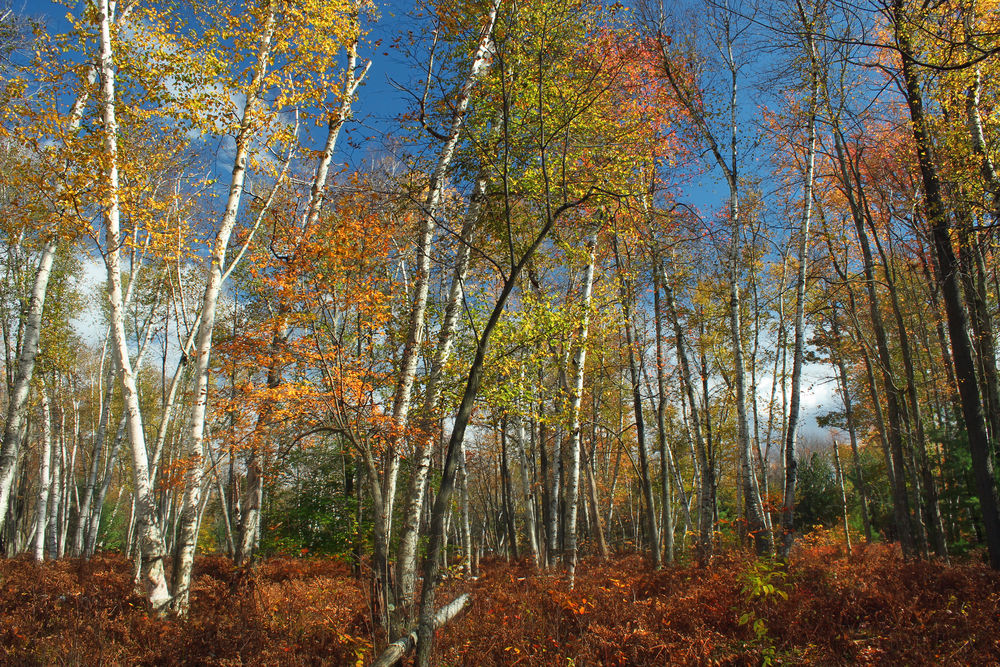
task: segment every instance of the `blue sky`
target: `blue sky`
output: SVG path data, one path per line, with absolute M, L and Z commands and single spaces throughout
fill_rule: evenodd
M 372 66 L 354 108 L 355 123 L 348 130 L 352 142 L 341 141 L 335 161 L 357 167 L 372 158 L 392 152 L 391 137 L 398 136 L 398 117 L 412 109 L 413 95 L 418 95 L 425 74 L 416 64 L 424 54 L 414 42 L 427 28 L 426 22 L 412 15 L 413 10 L 408 3 L 378 1 L 379 20 L 370 24 L 367 42 L 361 47 L 359 55 L 362 60 L 372 60 Z M 801 425 L 805 436 L 824 436 L 815 423 L 815 415 L 840 407 L 825 366 L 813 365 L 806 368 L 803 387 L 803 420 Z M 715 169 L 711 169 L 686 186 L 682 199 L 708 214 L 724 202 L 724 191 Z M 64 17 L 67 12 L 78 10 L 82 2 L 67 7 L 45 0 L 28 0 L 14 7 L 27 14 L 43 17 L 52 31 L 62 31 L 70 27 Z M 749 123 L 757 108 L 757 100 L 762 92 L 745 89 L 743 114 Z M 766 160 L 751 154 L 744 169 L 750 172 L 767 169 Z M 753 66 L 766 68 L 770 65 L 766 60 Z M 95 281 L 101 271 L 88 272 Z

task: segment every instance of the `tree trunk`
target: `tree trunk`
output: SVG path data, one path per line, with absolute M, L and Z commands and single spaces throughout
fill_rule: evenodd
M 893 503 L 896 528 L 904 553 L 908 556 L 916 555 L 916 547 L 913 538 L 912 518 L 906 486 L 899 395 L 892 376 L 892 362 L 876 289 L 876 282 L 871 251 L 860 205 L 856 198 L 843 139 L 839 127 L 835 127 L 834 135 L 837 161 L 845 192 L 847 197 L 862 255 L 872 328 L 875 336 L 884 393 L 887 407 L 888 427 L 887 438 L 893 471 Z
M 419 638 L 417 664 L 421 667 L 429 666 L 433 642 L 436 589 L 444 540 L 445 522 L 455 484 L 455 474 L 458 464 L 458 458 L 480 386 L 491 335 L 499 322 L 504 309 L 521 273 L 562 213 L 585 202 L 589 194 L 582 199 L 565 203 L 553 212 L 547 213 L 546 220 L 530 245 L 516 262 L 512 256 L 510 269 L 492 312 L 477 341 L 475 355 L 468 374 L 468 380 L 454 422 L 445 457 L 440 487 L 431 515 L 428 551 L 424 564 L 424 585 L 422 590 L 418 633 Z M 495 16 L 496 6 L 490 15 Z M 506 222 L 511 225 L 509 217 Z
M 952 244 L 950 225 L 933 156 L 933 147 L 924 114 L 923 104 L 909 32 L 909 25 L 901 0 L 893 0 L 891 11 L 895 39 L 900 52 L 905 95 L 910 114 L 922 180 L 928 221 L 931 227 L 948 324 L 955 370 L 969 441 L 977 492 L 979 498 L 991 568 L 1000 569 L 1000 514 L 998 510 L 991 449 L 986 426 L 968 331 L 968 317 L 962 300 L 958 264 Z
M 120 226 L 118 162 L 118 128 L 115 116 L 115 74 L 110 29 L 112 20 L 110 15 L 109 0 L 99 0 L 100 34 L 101 103 L 103 114 L 104 149 L 107 167 L 106 178 L 107 195 L 104 205 L 105 231 L 105 260 L 108 274 L 111 327 L 113 334 L 113 354 L 119 375 L 125 407 L 128 434 L 132 451 L 134 482 L 134 496 L 139 534 L 139 549 L 142 559 L 140 575 L 148 600 L 155 614 L 163 614 L 170 600 L 163 565 L 164 552 L 163 543 L 156 519 L 156 510 L 149 478 L 148 461 L 138 393 L 128 351 L 122 293 L 120 250 L 122 244 Z
M 508 447 L 507 419 L 505 415 L 501 420 L 500 427 L 500 438 L 501 454 L 500 461 L 501 503 L 504 516 L 504 521 L 512 557 L 517 561 L 520 557 L 517 541 L 517 535 L 513 510 L 514 502 L 512 497 L 513 493 L 509 466 Z
M 402 638 L 392 642 L 378 658 L 372 663 L 372 667 L 394 667 L 400 664 L 403 659 L 418 643 L 418 633 L 415 628 Z M 465 592 L 447 605 L 438 610 L 434 617 L 433 624 L 434 630 L 440 629 L 458 615 L 471 601 L 471 595 Z
M 529 478 L 529 463 L 525 445 L 525 433 L 523 416 L 516 416 L 517 424 L 517 434 L 516 441 L 518 449 L 518 455 L 520 462 L 520 475 L 525 508 L 525 518 L 529 540 L 530 554 L 536 569 L 540 566 L 536 514 L 536 499 L 534 491 L 534 486 Z
M 834 344 L 837 348 L 833 353 L 838 373 L 838 383 L 845 410 L 845 414 L 852 453 L 855 477 L 855 487 L 860 495 L 862 518 L 865 534 L 865 543 L 870 543 L 872 539 L 871 524 L 869 515 L 867 487 L 865 483 L 860 461 L 855 419 L 848 382 L 847 370 L 839 349 L 840 336 L 836 305 L 834 308 L 831 319 L 831 328 L 834 338 Z
M 439 154 L 437 163 L 428 185 L 428 193 L 423 208 L 424 213 L 416 249 L 415 289 L 411 308 L 407 339 L 400 362 L 400 372 L 393 400 L 393 421 L 395 433 L 382 479 L 384 504 L 381 516 L 376 517 L 375 530 L 383 533 L 382 540 L 387 543 L 391 533 L 392 509 L 395 497 L 401 446 L 406 436 L 411 395 L 425 330 L 424 324 L 430 280 L 431 252 L 437 220 L 448 173 L 456 151 L 475 83 L 488 71 L 492 58 L 493 41 L 492 34 L 497 14 L 498 4 L 492 4 L 490 9 L 467 75 L 455 100 L 448 134 Z M 411 591 L 413 585 L 410 580 L 411 565 L 416 561 L 406 552 L 405 556 L 406 580 L 400 584 Z
M 18 354 L 13 383 L 9 391 L 8 405 L 2 443 L 0 447 L 0 533 L 4 528 L 8 515 L 9 498 L 20 448 L 29 392 L 38 350 L 45 299 L 54 261 L 58 248 L 58 230 L 54 230 L 43 245 L 24 319 L 24 330 Z M 92 64 L 87 67 L 82 90 L 74 101 L 69 112 L 66 135 L 73 136 L 79 130 L 90 94 L 90 90 L 97 78 L 97 66 Z M 57 193 L 62 190 L 61 184 L 57 183 Z M 124 18 L 124 11 L 119 18 Z M 67 212 L 61 209 L 60 214 Z
M 445 366 L 449 360 L 459 319 L 462 311 L 463 287 L 468 267 L 472 235 L 477 224 L 485 201 L 487 181 L 482 173 L 477 181 L 459 236 L 449 295 L 427 384 L 423 408 L 423 433 L 413 458 L 414 465 L 409 482 L 407 496 L 408 500 L 397 552 L 396 578 L 397 582 L 397 607 L 400 611 L 397 625 L 401 626 L 411 612 L 416 584 L 416 557 L 422 510 L 424 505 L 432 455 L 437 437 L 437 410 L 441 397 Z
M 194 350 L 194 400 L 188 426 L 185 447 L 189 461 L 185 478 L 185 489 L 180 512 L 180 525 L 174 560 L 172 610 L 181 617 L 187 615 L 194 555 L 197 539 L 197 528 L 203 478 L 204 436 L 210 378 L 210 359 L 218 298 L 221 291 L 226 253 L 230 237 L 237 220 L 251 147 L 255 112 L 261 96 L 266 72 L 270 61 L 272 40 L 276 29 L 278 6 L 270 3 L 257 47 L 257 56 L 243 111 L 240 127 L 235 140 L 236 151 L 233 160 L 233 169 L 224 213 L 214 241 L 206 270 L 205 286 L 200 313 L 201 317 Z
M 586 243 L 589 254 L 589 260 L 585 270 L 581 297 L 582 312 L 576 335 L 575 348 L 572 361 L 572 377 L 569 389 L 569 417 L 570 433 L 569 466 L 566 489 L 566 514 L 565 518 L 566 542 L 566 550 L 564 554 L 570 588 L 574 588 L 578 546 L 577 523 L 582 440 L 580 415 L 583 391 L 586 354 L 596 258 L 597 230 L 595 229 L 588 238 Z
M 800 20 L 805 31 L 810 62 L 810 78 L 808 132 L 803 209 L 797 249 L 799 262 L 796 278 L 796 307 L 794 321 L 793 361 L 788 419 L 785 440 L 785 470 L 781 541 L 778 556 L 787 561 L 794 537 L 795 525 L 794 514 L 797 473 L 796 442 L 800 409 L 801 379 L 804 360 L 805 332 L 804 310 L 808 256 L 808 242 L 812 212 L 813 187 L 816 147 L 816 131 L 819 76 L 812 22 L 806 15 L 801 3 L 797 1 Z
M 49 514 L 47 510 L 48 499 L 50 492 L 50 467 L 52 443 L 48 397 L 43 385 L 40 392 L 42 437 L 41 448 L 39 455 L 39 475 L 33 557 L 36 562 L 42 562 L 45 558 L 45 541 L 46 529 L 49 519 Z M 51 526 L 52 530 L 56 530 L 57 526 Z
M 833 450 L 835 466 L 835 471 L 840 491 L 842 507 L 842 515 L 847 554 L 850 555 L 852 549 L 849 526 L 849 521 L 847 499 L 844 481 L 844 477 L 839 452 L 839 444 L 835 439 L 833 442 Z
M 699 532 L 697 549 L 699 564 L 706 565 L 713 552 L 715 493 L 715 479 L 714 468 L 709 459 L 706 443 L 702 435 L 700 414 L 686 349 L 687 347 L 675 304 L 672 290 L 664 272 L 663 282 L 667 308 L 672 321 L 675 335 L 675 345 L 681 373 L 681 381 L 687 398 L 691 416 L 691 425 L 694 432 L 695 448 L 698 466 L 701 471 L 698 493 L 699 507 Z
M 624 271 L 619 252 L 617 239 L 613 238 L 613 242 L 620 283 L 620 295 L 629 364 L 634 414 L 640 465 L 639 469 L 641 485 L 646 507 L 644 515 L 646 535 L 650 548 L 654 569 L 660 569 L 662 565 L 662 557 L 655 513 L 655 506 L 649 472 L 649 453 L 647 445 L 640 390 L 640 374 L 636 351 L 638 343 L 633 332 L 632 311 L 631 305 L 633 297 L 625 282 Z
M 659 258 L 654 256 L 653 263 L 654 326 L 656 341 L 656 368 L 657 390 L 656 410 L 657 420 L 657 439 L 661 462 L 661 489 L 662 497 L 661 504 L 664 560 L 668 564 L 672 564 L 674 559 L 674 532 L 673 517 L 671 509 L 672 499 L 670 476 L 672 468 L 672 456 L 667 445 L 666 422 L 666 391 L 665 358 L 663 347 L 662 312 L 660 293 L 660 279 Z M 679 490 L 683 493 L 683 487 Z

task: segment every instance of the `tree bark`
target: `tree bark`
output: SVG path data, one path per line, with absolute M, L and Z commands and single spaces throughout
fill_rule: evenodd
M 835 439 L 833 442 L 833 450 L 836 475 L 841 497 L 843 526 L 847 552 L 850 556 L 852 548 L 849 526 L 849 521 L 847 499 L 844 480 L 844 476 L 839 453 L 839 444 Z
M 39 394 L 41 406 L 41 427 L 42 435 L 41 450 L 39 454 L 39 475 L 37 499 L 33 557 L 36 562 L 42 562 L 45 558 L 45 543 L 46 527 L 49 521 L 48 500 L 50 493 L 50 467 L 52 443 L 49 403 L 46 391 L 43 386 Z M 52 525 L 51 529 L 56 530 L 57 526 Z
M 210 359 L 218 298 L 221 291 L 226 252 L 231 234 L 235 226 L 243 193 L 255 122 L 256 108 L 259 103 L 271 55 L 272 41 L 276 30 L 278 7 L 273 2 L 269 7 L 257 46 L 257 56 L 243 111 L 240 127 L 235 140 L 236 151 L 225 209 L 212 248 L 206 269 L 205 286 L 200 313 L 201 317 L 194 350 L 194 400 L 188 426 L 185 447 L 189 460 L 185 480 L 185 491 L 181 506 L 178 540 L 175 546 L 175 564 L 173 574 L 173 611 L 180 616 L 187 615 L 202 487 L 204 448 L 204 432 L 208 401 Z
M 164 613 L 170 600 L 163 564 L 164 548 L 156 517 L 156 510 L 150 482 L 146 446 L 138 393 L 129 355 L 124 322 L 120 251 L 121 246 L 117 141 L 118 129 L 115 114 L 115 73 L 110 28 L 112 22 L 110 0 L 99 0 L 101 84 L 100 88 L 103 122 L 103 145 L 107 165 L 104 208 L 105 230 L 105 261 L 107 269 L 113 338 L 113 354 L 118 372 L 125 406 L 127 430 L 131 446 L 134 481 L 134 497 L 139 535 L 139 549 L 142 559 L 140 576 L 146 591 L 147 599 L 156 615 Z
M 393 667 L 400 664 L 403 659 L 418 643 L 418 633 L 415 628 L 401 638 L 391 643 L 376 660 L 372 663 L 372 667 Z M 435 630 L 439 629 L 455 618 L 471 601 L 471 594 L 464 593 L 450 603 L 439 609 L 434 617 L 433 625 Z
M 862 255 L 871 322 L 874 333 L 887 409 L 887 443 L 891 456 L 894 517 L 898 536 L 904 552 L 908 556 L 916 555 L 916 546 L 913 539 L 912 517 L 907 490 L 903 451 L 899 391 L 894 382 L 892 374 L 892 363 L 885 329 L 879 306 L 872 256 L 860 204 L 856 197 L 843 139 L 839 126 L 835 124 L 834 135 L 837 162 L 845 193 L 847 197 Z
M 871 525 L 868 507 L 868 497 L 867 488 L 860 463 L 860 457 L 857 439 L 855 418 L 848 381 L 847 370 L 839 349 L 840 336 L 837 310 L 835 306 L 831 318 L 831 328 L 834 338 L 836 349 L 832 352 L 838 372 L 838 383 L 845 410 L 845 414 L 852 453 L 855 478 L 855 487 L 860 495 L 862 519 L 865 533 L 865 542 L 870 543 L 872 539 Z
M 406 510 L 398 547 L 396 572 L 397 588 L 396 606 L 400 611 L 400 621 L 411 612 L 416 584 L 416 556 L 420 525 L 434 445 L 437 440 L 437 413 L 442 391 L 445 367 L 450 357 L 461 312 L 465 279 L 468 268 L 472 236 L 485 202 L 487 182 L 485 175 L 481 174 L 476 183 L 460 232 L 449 294 L 427 383 L 423 408 L 423 434 L 413 458 L 414 466 L 408 486 Z
M 795 525 L 794 514 L 797 473 L 796 441 L 798 429 L 801 393 L 801 379 L 804 360 L 806 280 L 808 260 L 808 242 L 812 212 L 814 175 L 816 148 L 816 133 L 819 75 L 812 21 L 807 17 L 801 2 L 796 1 L 799 17 L 806 34 L 806 45 L 809 53 L 810 71 L 809 109 L 807 147 L 802 217 L 797 248 L 799 263 L 796 275 L 796 307 L 794 321 L 793 365 L 787 427 L 785 435 L 785 470 L 781 541 L 778 555 L 787 562 L 794 537 Z
M 958 263 L 952 243 L 950 225 L 933 156 L 933 147 L 924 112 L 923 103 L 909 30 L 913 28 L 904 12 L 902 0 L 892 0 L 891 17 L 896 43 L 899 48 L 905 97 L 910 114 L 922 181 L 928 220 L 930 224 L 944 300 L 955 370 L 969 442 L 977 493 L 980 502 L 990 563 L 992 569 L 1000 569 L 1000 515 L 998 511 L 991 446 L 987 432 L 968 328 L 968 317 L 962 299 Z
M 400 362 L 400 372 L 393 400 L 393 416 L 394 434 L 382 480 L 384 505 L 377 519 L 375 529 L 383 532 L 382 540 L 387 543 L 391 534 L 392 510 L 395 496 L 401 447 L 407 432 L 411 395 L 425 330 L 425 315 L 430 282 L 431 254 L 435 228 L 448 173 L 456 151 L 475 83 L 489 70 L 493 45 L 492 35 L 499 3 L 490 6 L 468 73 L 454 102 L 448 134 L 439 154 L 437 163 L 428 185 L 428 193 L 423 206 L 423 217 L 416 249 L 416 280 L 407 338 Z M 375 559 L 380 562 L 384 557 L 376 553 Z M 376 567 L 389 567 L 378 561 Z M 389 577 L 386 569 L 383 576 Z
M 646 509 L 644 514 L 646 538 L 650 547 L 654 569 L 659 569 L 663 566 L 658 529 L 655 514 L 655 507 L 649 470 L 649 453 L 646 437 L 640 389 L 640 374 L 636 351 L 638 343 L 633 331 L 632 312 L 632 292 L 626 285 L 623 265 L 620 257 L 617 239 L 613 237 L 613 243 L 620 282 L 620 295 L 624 328 L 628 353 L 629 368 L 640 466 L 639 473 Z
M 564 555 L 570 588 L 574 588 L 578 545 L 577 524 L 582 438 L 582 433 L 580 416 L 583 393 L 584 377 L 597 247 L 597 231 L 595 228 L 585 243 L 589 254 L 589 260 L 584 272 L 581 300 L 582 314 L 578 325 L 572 364 L 572 375 L 569 398 L 569 422 L 570 430 L 569 467 L 567 479 L 565 528 L 566 532 L 566 549 Z
M 663 347 L 662 312 L 660 293 L 660 278 L 659 257 L 653 257 L 653 268 L 654 324 L 656 342 L 656 368 L 657 390 L 656 410 L 657 420 L 657 439 L 661 462 L 661 508 L 663 532 L 663 543 L 664 559 L 667 564 L 672 564 L 674 559 L 674 530 L 673 517 L 671 509 L 672 497 L 670 478 L 672 469 L 672 455 L 667 444 L 666 421 L 667 398 L 666 393 L 665 358 Z M 683 486 L 679 489 L 683 494 Z
M 583 199 L 565 203 L 547 215 L 544 223 L 530 245 L 517 261 L 511 256 L 511 270 L 507 276 L 492 312 L 477 341 L 475 355 L 468 374 L 468 380 L 454 422 L 445 457 L 441 482 L 431 515 L 428 551 L 424 564 L 424 583 L 421 598 L 417 663 L 420 667 L 428 667 L 433 644 L 435 598 L 444 539 L 445 524 L 455 483 L 455 474 L 458 464 L 458 459 L 482 379 L 484 364 L 491 336 L 501 317 L 504 309 L 521 273 L 562 213 L 585 202 L 589 194 Z
M 24 320 L 24 330 L 18 354 L 13 384 L 10 389 L 2 443 L 0 447 L 0 533 L 4 528 L 8 515 L 9 498 L 20 448 L 29 392 L 38 350 L 42 320 L 47 289 L 58 247 L 58 230 L 53 230 L 43 245 L 32 287 Z M 73 103 L 68 116 L 67 135 L 72 137 L 79 130 L 90 94 L 90 90 L 97 78 L 97 66 L 92 64 L 86 70 L 83 88 Z M 60 216 L 67 212 L 60 208 Z M 62 190 L 61 185 L 57 185 L 57 192 Z M 118 19 L 125 18 L 123 13 Z
M 695 448 L 698 465 L 701 471 L 698 493 L 699 507 L 699 531 L 697 548 L 699 564 L 706 565 L 713 552 L 715 491 L 715 478 L 714 469 L 709 459 L 706 443 L 701 430 L 701 420 L 687 353 L 687 347 L 674 300 L 673 293 L 664 271 L 663 282 L 667 308 L 673 324 L 676 350 L 680 368 L 682 384 L 687 398 L 691 416 L 691 425 L 694 432 Z

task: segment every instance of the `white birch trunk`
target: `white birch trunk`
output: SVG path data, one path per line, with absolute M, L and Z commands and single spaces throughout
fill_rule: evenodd
M 101 85 L 100 89 L 104 126 L 104 147 L 108 167 L 106 175 L 105 210 L 105 258 L 107 270 L 113 344 L 112 349 L 122 389 L 133 462 L 134 490 L 142 565 L 140 574 L 148 600 L 156 614 L 164 613 L 170 598 L 165 576 L 163 561 L 164 554 L 162 538 L 156 520 L 155 504 L 149 479 L 148 461 L 137 388 L 129 357 L 124 321 L 120 249 L 121 245 L 117 140 L 118 128 L 115 115 L 115 74 L 110 30 L 113 1 L 99 0 L 101 42 L 100 51 Z
M 52 232 L 43 246 L 32 287 L 24 322 L 24 330 L 18 355 L 14 380 L 9 399 L 0 455 L 0 531 L 3 530 L 8 513 L 9 498 L 20 448 L 29 390 L 32 378 L 41 330 L 41 322 L 48 285 L 58 247 L 59 236 L 57 230 Z M 97 65 L 91 64 L 86 70 L 84 86 L 70 108 L 66 135 L 72 137 L 79 130 L 92 87 L 97 79 Z M 136 4 L 132 4 L 117 17 L 120 23 Z M 57 182 L 56 192 L 62 192 L 62 184 Z
M 118 424 L 106 462 L 104 475 L 100 484 L 94 486 L 91 490 L 91 495 L 89 513 L 89 523 L 83 543 L 82 555 L 86 558 L 92 557 L 95 553 L 97 541 L 105 499 L 113 478 L 115 465 L 125 438 L 126 416 L 123 414 Z M 152 336 L 153 313 L 151 312 L 144 325 L 143 337 L 133 365 L 133 374 L 138 375 Z M 134 283 L 134 278 L 125 296 L 126 304 L 132 292 L 131 288 Z M 154 487 L 154 479 L 151 471 L 150 476 L 150 488 Z
M 43 248 L 31 293 L 20 352 L 18 359 L 14 386 L 9 400 L 0 459 L 0 530 L 2 530 L 8 514 L 8 505 L 23 434 L 23 427 L 27 409 L 27 401 L 36 358 L 41 330 L 41 321 L 48 283 L 57 249 L 57 240 L 55 235 L 46 242 Z
M 520 465 L 520 475 L 525 507 L 525 518 L 529 540 L 529 547 L 533 562 L 536 569 L 540 567 L 538 538 L 535 508 L 536 504 L 534 491 L 529 476 L 529 463 L 525 445 L 525 432 L 523 416 L 517 415 L 516 440 Z
M 589 261 L 585 270 L 582 299 L 583 310 L 577 332 L 576 347 L 572 361 L 573 375 L 570 390 L 570 447 L 566 494 L 566 552 L 563 557 L 567 567 L 569 587 L 574 588 L 577 559 L 577 526 L 580 468 L 581 464 L 581 432 L 580 411 L 582 399 L 588 335 L 596 258 L 597 230 L 593 230 L 587 241 Z
M 463 287 L 468 265 L 471 238 L 485 199 L 486 177 L 480 177 L 472 194 L 460 234 L 453 275 L 447 304 L 438 338 L 438 345 L 432 363 L 423 408 L 426 434 L 421 441 L 414 456 L 415 466 L 410 480 L 407 497 L 408 503 L 397 554 L 397 605 L 405 614 L 413 603 L 416 580 L 416 555 L 421 515 L 425 499 L 428 477 L 436 435 L 431 432 L 442 390 L 441 383 L 444 368 L 450 357 L 454 336 L 461 313 L 461 303 L 464 293 Z
M 185 478 L 185 491 L 182 503 L 173 577 L 174 595 L 172 605 L 174 612 L 182 616 L 187 614 L 202 488 L 205 420 L 207 411 L 209 379 L 209 366 L 217 303 L 221 290 L 225 257 L 230 237 L 236 223 L 242 197 L 254 126 L 254 119 L 271 53 L 272 40 L 276 27 L 278 6 L 272 2 L 266 17 L 259 42 L 253 77 L 248 90 L 240 127 L 235 140 L 236 150 L 232 175 L 225 210 L 212 249 L 206 273 L 205 288 L 200 312 L 201 318 L 194 351 L 194 402 L 189 422 L 186 448 L 190 462 Z
M 360 75 L 356 73 L 358 40 L 355 40 L 348 49 L 348 61 L 345 73 L 346 77 L 340 105 L 336 112 L 330 115 L 326 139 L 323 152 L 318 163 L 310 193 L 310 200 L 307 208 L 306 227 L 314 226 L 318 220 L 324 197 L 331 161 L 341 129 L 350 116 L 354 97 L 371 65 L 371 60 L 366 64 Z
M 407 338 L 400 364 L 400 373 L 393 402 L 393 423 L 395 431 L 382 481 L 383 504 L 381 515 L 376 517 L 375 531 L 383 531 L 382 539 L 387 545 L 391 534 L 391 520 L 397 481 L 401 446 L 407 429 L 411 394 L 425 328 L 424 324 L 430 279 L 431 249 L 446 177 L 456 150 L 474 85 L 488 70 L 492 55 L 493 45 L 492 34 L 499 5 L 491 5 L 469 72 L 456 99 L 448 135 L 429 183 L 428 193 L 424 206 L 424 214 L 416 250 L 415 289 Z
M 41 403 L 42 435 L 41 450 L 39 454 L 39 476 L 35 528 L 33 550 L 33 557 L 36 562 L 42 562 L 45 557 L 45 538 L 48 519 L 47 503 L 50 492 L 51 430 L 49 420 L 49 405 L 46 393 L 43 387 L 39 395 Z
M 698 402 L 695 392 L 684 333 L 681 326 L 673 296 L 673 292 L 665 272 L 661 269 L 661 273 L 667 307 L 674 329 L 676 350 L 684 393 L 687 399 L 691 417 L 691 428 L 694 434 L 695 453 L 697 465 L 701 472 L 698 485 L 699 533 L 697 545 L 698 557 L 701 564 L 707 564 L 713 552 L 714 530 L 715 478 L 714 470 L 708 457 L 708 449 L 701 427 L 701 419 Z
M 794 536 L 794 511 L 797 476 L 797 462 L 795 448 L 800 408 L 802 370 L 804 362 L 805 328 L 804 316 L 808 242 L 812 210 L 813 187 L 816 147 L 816 127 L 819 79 L 814 41 L 810 26 L 801 3 L 797 3 L 803 27 L 807 32 L 807 45 L 810 61 L 810 81 L 808 131 L 803 210 L 797 250 L 799 258 L 799 264 L 796 276 L 796 309 L 794 319 L 794 339 L 791 390 L 785 444 L 785 467 L 784 496 L 782 516 L 782 530 L 779 554 L 782 559 L 788 559 Z
M 60 439 L 59 443 L 53 442 L 50 449 L 55 448 L 56 452 L 52 452 L 50 469 L 51 473 L 50 498 L 48 505 L 49 514 L 46 547 L 49 557 L 54 559 L 59 557 L 60 545 L 59 539 L 60 529 L 59 520 L 61 509 L 63 460 L 64 458 Z M 45 412 L 49 412 L 49 439 L 52 440 L 51 413 L 48 405 L 48 396 L 42 400 L 43 408 L 43 420 Z M 43 388 L 42 393 L 46 393 Z

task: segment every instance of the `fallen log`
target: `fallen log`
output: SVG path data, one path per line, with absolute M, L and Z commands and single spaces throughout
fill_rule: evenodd
M 391 643 L 376 660 L 371 667 L 392 667 L 396 665 L 411 651 L 417 646 L 417 628 L 413 628 L 407 635 Z M 471 594 L 464 593 L 438 610 L 434 619 L 434 630 L 439 629 L 456 617 L 471 601 Z

